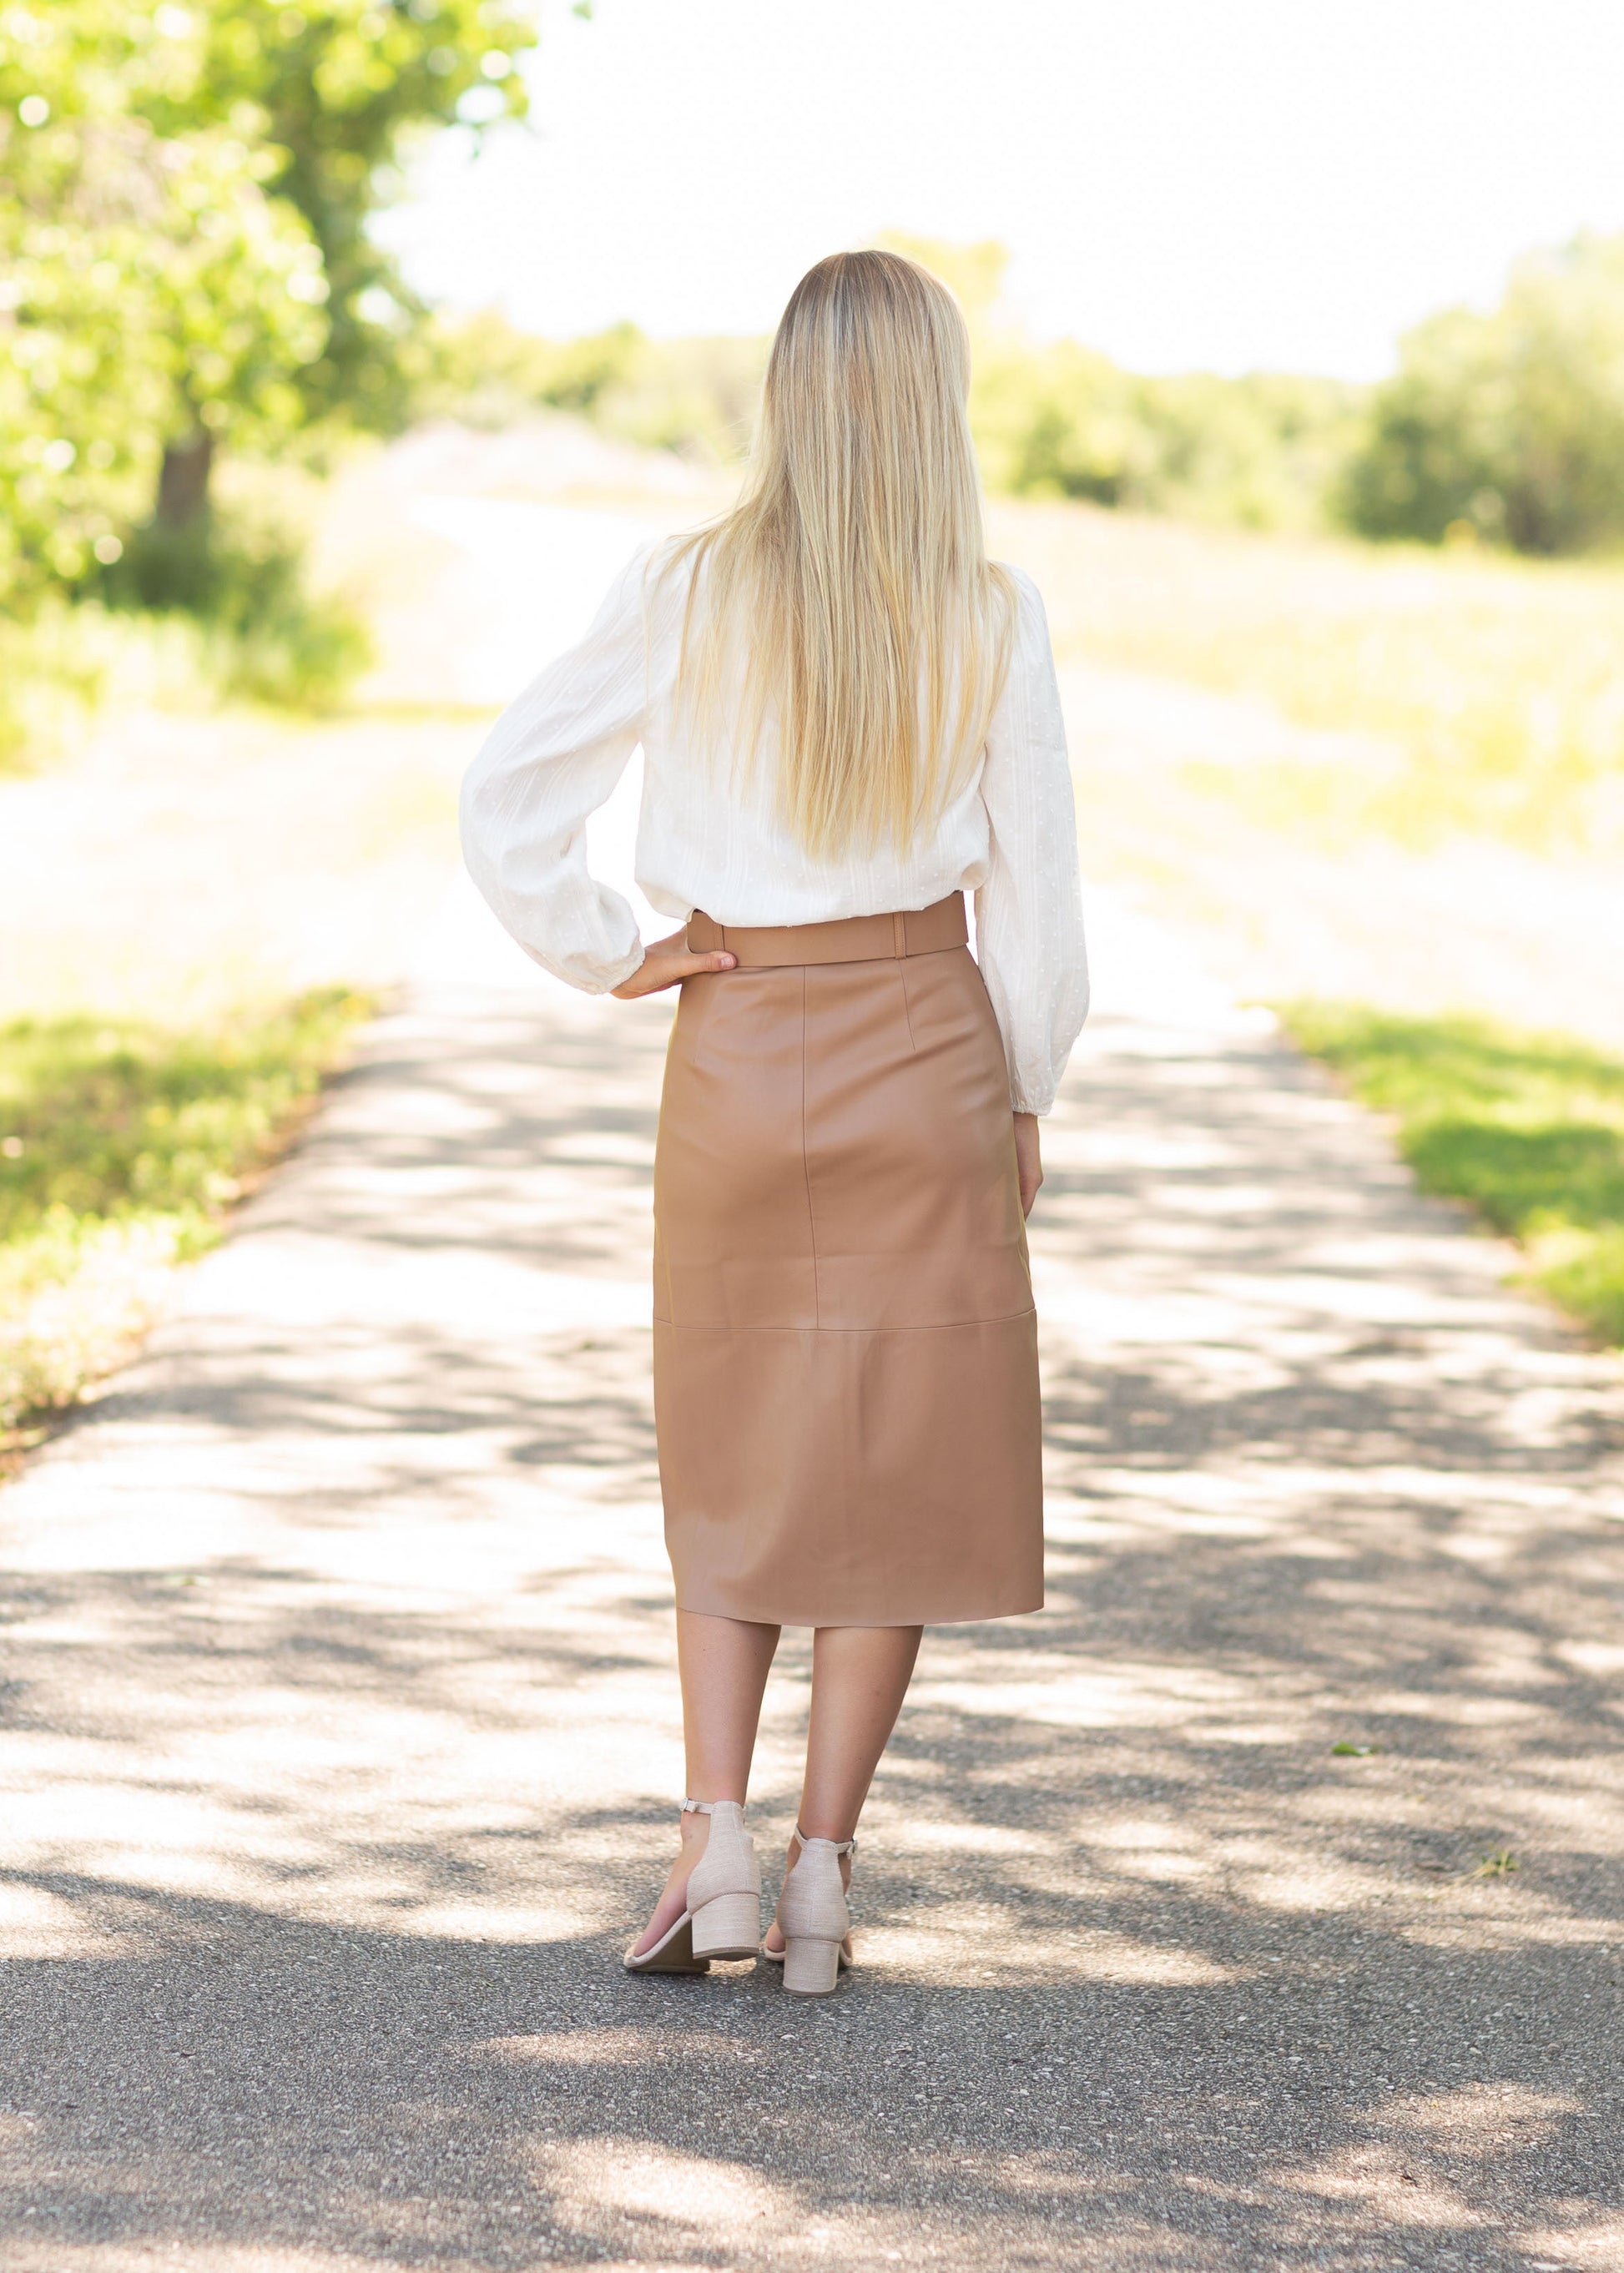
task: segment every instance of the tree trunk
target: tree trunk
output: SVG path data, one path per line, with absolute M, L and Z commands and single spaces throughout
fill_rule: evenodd
M 209 483 L 214 444 L 212 431 L 201 425 L 183 440 L 166 445 L 161 467 L 154 518 L 162 528 L 178 529 L 193 527 L 207 514 Z

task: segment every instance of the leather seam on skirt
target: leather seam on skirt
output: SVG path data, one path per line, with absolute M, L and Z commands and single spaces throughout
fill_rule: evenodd
M 1036 1317 L 1035 1305 L 1024 1310 L 987 1317 L 894 1326 L 874 1325 L 844 1326 L 820 1324 L 794 1326 L 742 1326 L 728 1324 L 682 1324 L 672 1320 L 658 1318 L 653 1322 L 676 1332 L 695 1334 L 709 1333 L 727 1336 L 748 1334 L 802 1334 L 811 1332 L 828 1334 L 895 1334 L 928 1333 L 1019 1322 Z
M 905 1020 L 909 1039 L 911 1052 L 917 1057 L 918 1046 L 912 1024 L 911 1002 L 907 981 L 906 967 L 908 957 L 898 958 L 898 967 L 905 1012 Z
M 815 1308 L 815 1327 L 821 1326 L 821 1294 L 816 1214 L 811 1185 L 807 1131 L 806 1087 L 807 1078 L 807 1037 L 808 1015 L 807 966 L 801 967 L 802 1017 L 801 1046 L 801 1148 L 808 1213 L 808 1234 L 811 1250 Z

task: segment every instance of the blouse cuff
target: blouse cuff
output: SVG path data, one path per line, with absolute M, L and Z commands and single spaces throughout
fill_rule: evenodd
M 642 967 L 647 954 L 646 946 L 640 941 L 635 949 L 605 968 L 603 974 L 596 978 L 581 990 L 595 994 L 608 994 Z

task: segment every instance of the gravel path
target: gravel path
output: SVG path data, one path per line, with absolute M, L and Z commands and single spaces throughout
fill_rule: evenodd
M 1033 1620 L 931 1634 L 859 1856 L 860 1974 L 828 2005 L 789 2004 L 765 1968 L 656 1983 L 619 1970 L 670 1842 L 680 1769 L 647 1378 L 649 1174 L 665 1007 L 587 1003 L 524 973 L 463 909 L 294 1160 L 189 1280 L 147 1354 L 0 1499 L 6 1568 L 0 2255 L 9 2273 L 329 2273 L 359 2265 L 1061 2268 L 1611 2268 L 1623 2266 L 1619 1714 L 1624 1687 L 1624 1492 L 1618 1376 L 1500 1283 L 1505 1252 L 1414 1194 L 1378 1129 L 1108 902 L 1100 927 L 1106 995 L 1053 1123 L 1034 1243 L 1046 1338 L 1052 1551 L 1049 1608 Z M 773 1685 L 754 1816 L 769 1841 L 788 1832 L 808 1651 L 794 1639 Z

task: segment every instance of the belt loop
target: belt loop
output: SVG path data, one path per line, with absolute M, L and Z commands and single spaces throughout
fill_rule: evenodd
M 718 950 L 726 950 L 726 930 L 725 925 L 718 923 L 715 926 L 717 936 L 716 947 Z
M 896 956 L 900 959 L 906 957 L 908 953 L 906 919 L 902 912 L 893 912 L 894 949 Z

